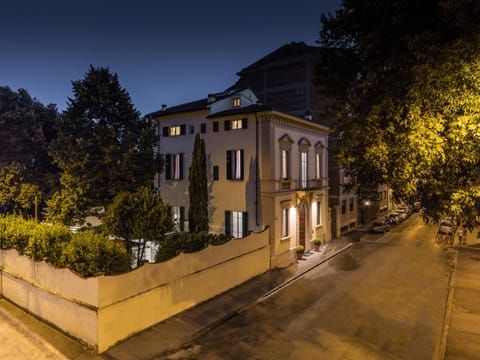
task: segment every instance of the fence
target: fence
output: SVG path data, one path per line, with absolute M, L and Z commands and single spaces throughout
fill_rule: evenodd
M 269 228 L 260 233 L 253 233 L 242 239 L 234 239 L 220 246 L 210 246 L 200 252 L 188 254 L 183 253 L 166 262 L 154 264 L 146 264 L 130 272 L 120 275 L 83 278 L 66 269 L 58 269 L 42 261 L 34 261 L 28 257 L 19 255 L 16 250 L 0 250 L 0 295 L 61 330 L 93 347 L 100 353 L 106 350 L 122 340 L 163 320 L 228 290 L 270 269 Z

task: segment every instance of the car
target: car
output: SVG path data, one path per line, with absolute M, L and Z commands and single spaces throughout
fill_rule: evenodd
M 439 224 L 439 231 L 441 231 L 448 234 L 453 235 L 454 231 L 453 225 L 452 221 L 451 221 L 447 219 L 442 219 Z
M 444 229 L 440 228 L 437 233 L 435 237 L 435 239 L 436 243 L 441 244 L 446 244 L 444 245 L 452 244 L 453 237 L 453 233 Z
M 384 221 L 380 220 L 376 220 L 372 222 L 370 226 L 370 232 L 379 233 L 385 233 L 389 231 L 390 230 L 390 226 Z

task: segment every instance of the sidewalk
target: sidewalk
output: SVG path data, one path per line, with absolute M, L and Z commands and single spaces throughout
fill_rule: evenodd
M 450 289 L 449 300 L 447 304 L 447 315 L 445 321 L 445 335 L 443 352 L 444 356 L 442 359 L 480 359 L 480 313 L 478 305 L 478 300 L 480 296 L 480 242 L 478 238 L 467 238 L 468 246 L 458 245 L 454 246 L 455 254 L 455 259 L 454 263 L 455 269 L 453 277 L 450 283 Z
M 210 329 L 234 316 L 239 312 L 294 281 L 303 274 L 351 246 L 353 237 L 358 236 L 358 232 L 337 238 L 322 246 L 318 252 L 312 251 L 307 252 L 301 260 L 287 268 L 269 271 L 205 302 L 161 322 L 129 338 L 113 347 L 101 355 L 94 354 L 91 350 L 57 330 L 34 318 L 4 299 L 0 299 L 0 310 L 4 315 L 9 316 L 24 324 L 26 329 L 32 332 L 41 340 L 52 346 L 67 358 L 79 360 L 92 359 L 150 359 L 167 358 L 171 354 L 187 345 Z

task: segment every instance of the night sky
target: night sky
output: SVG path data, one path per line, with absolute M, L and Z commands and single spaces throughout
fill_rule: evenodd
M 136 108 L 143 114 L 158 110 L 162 104 L 174 105 L 203 98 L 209 93 L 222 91 L 237 80 L 237 72 L 281 46 L 292 41 L 301 41 L 314 46 L 321 28 L 320 15 L 329 12 L 334 13 L 342 0 L 297 0 L 293 1 L 249 0 L 238 2 L 222 0 L 187 1 L 135 0 L 130 1 L 94 0 L 69 1 L 65 0 L 14 0 L 2 2 L 0 13 L 0 85 L 14 89 L 23 88 L 44 104 L 55 103 L 60 111 L 65 109 L 68 97 L 72 96 L 71 81 L 82 79 L 91 64 L 96 67 L 107 66 L 118 75 L 122 86 L 128 91 Z

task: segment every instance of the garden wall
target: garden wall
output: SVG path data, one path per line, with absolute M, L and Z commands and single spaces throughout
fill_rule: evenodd
M 28 257 L 18 255 L 17 250 L 0 250 L 0 294 L 19 306 L 102 352 L 124 339 L 163 320 L 228 290 L 270 269 L 269 229 L 259 233 L 253 233 L 242 239 L 234 239 L 220 246 L 210 246 L 199 252 L 180 255 L 166 262 L 155 264 L 148 264 L 128 273 L 112 276 L 98 276 L 85 279 L 66 269 L 57 269 L 42 261 L 34 261 Z

